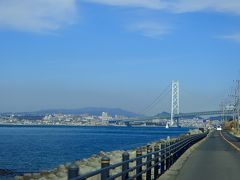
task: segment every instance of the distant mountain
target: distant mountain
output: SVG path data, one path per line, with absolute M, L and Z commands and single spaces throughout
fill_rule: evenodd
M 170 119 L 171 118 L 171 114 L 167 112 L 162 112 L 158 114 L 157 113 L 156 117 L 164 119 Z M 184 118 L 189 119 L 197 118 L 202 119 L 200 116 L 196 116 L 192 115 L 193 116 L 184 116 Z
M 171 116 L 171 114 L 167 112 L 162 112 L 158 114 L 157 113 L 156 117 L 164 119 L 169 119 Z
M 159 116 L 170 116 L 171 114 L 167 112 L 162 112 L 157 115 Z
M 44 114 L 63 113 L 61 114 L 87 114 L 99 116 L 103 113 L 101 112 L 107 112 L 110 116 L 121 115 L 129 117 L 136 117 L 143 116 L 132 112 L 131 112 L 118 108 L 110 108 L 92 107 L 86 107 L 88 108 L 71 109 L 53 109 L 43 110 L 35 112 L 35 113 Z

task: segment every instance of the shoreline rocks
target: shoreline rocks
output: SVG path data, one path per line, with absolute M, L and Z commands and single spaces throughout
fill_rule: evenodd
M 16 173 L 12 170 L 6 169 L 0 169 L 0 176 L 5 176 L 10 175 Z

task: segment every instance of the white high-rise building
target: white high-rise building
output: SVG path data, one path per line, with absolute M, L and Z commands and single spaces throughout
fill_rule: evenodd
M 102 120 L 109 120 L 108 113 L 106 112 L 102 112 L 102 118 L 101 116 Z

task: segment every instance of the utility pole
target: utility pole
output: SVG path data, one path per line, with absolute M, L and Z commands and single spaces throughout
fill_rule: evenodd
M 225 120 L 225 114 L 224 110 L 225 112 L 224 102 L 221 102 L 220 107 L 220 108 L 222 112 L 221 125 Z
M 236 83 L 234 91 L 234 96 L 233 94 L 234 100 L 234 104 L 233 115 L 234 127 L 237 131 L 238 133 L 239 129 L 239 125 L 240 109 L 240 80 L 236 80 L 235 83 Z
M 239 131 L 239 124 L 240 110 L 240 80 L 236 80 L 236 117 L 237 115 L 236 123 L 236 127 L 238 133 Z

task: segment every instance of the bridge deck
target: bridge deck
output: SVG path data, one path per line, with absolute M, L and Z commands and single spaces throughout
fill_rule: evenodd
M 177 180 L 231 180 L 235 180 L 240 179 L 240 153 L 228 144 L 221 136 L 219 132 L 215 131 L 207 140 L 200 145 L 199 149 L 194 152 L 187 161 L 178 175 Z M 240 140 L 235 139 L 237 145 Z

